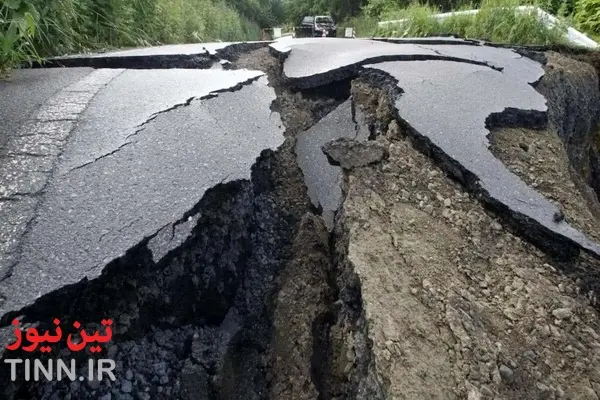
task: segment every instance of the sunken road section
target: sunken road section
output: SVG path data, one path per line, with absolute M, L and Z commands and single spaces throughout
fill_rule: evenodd
M 232 44 L 171 46 L 62 59 L 63 65 L 104 67 L 56 95 L 64 104 L 43 106 L 23 135 L 37 147 L 58 131 L 38 128 L 57 121 L 70 122 L 48 156 L 41 184 L 27 174 L 16 181 L 30 193 L 5 184 L 3 206 L 36 200 L 26 211 L 16 207 L 3 209 L 2 218 L 21 228 L 9 231 L 13 246 L 0 282 L 0 314 L 2 347 L 11 340 L 10 322 L 17 316 L 24 325 L 47 329 L 56 316 L 66 326 L 77 320 L 93 331 L 102 318 L 114 318 L 114 339 L 102 355 L 116 360 L 118 381 L 9 382 L 7 365 L 0 365 L 0 397 L 10 399 L 360 399 L 415 398 L 415 393 L 426 393 L 431 398 L 530 398 L 546 393 L 564 399 L 563 386 L 583 387 L 552 366 L 545 370 L 526 362 L 544 354 L 558 365 L 560 357 L 551 340 L 576 350 L 593 346 L 583 332 L 600 332 L 595 307 L 599 245 L 565 221 L 560 209 L 490 152 L 490 132 L 505 129 L 551 132 L 557 125 L 560 87 L 545 82 L 545 66 L 510 49 L 452 38 L 395 42 L 371 40 L 314 39 Z M 589 91 L 589 127 L 576 126 L 578 135 L 594 137 L 598 111 L 596 74 L 580 85 Z M 549 282 L 561 282 L 561 307 L 546 302 L 555 289 Z M 61 344 L 45 357 L 74 357 Z M 580 392 L 594 390 L 592 373 L 582 369 L 578 375 L 590 380 Z M 539 345 L 522 343 L 527 331 L 539 339 Z M 564 142 L 574 125 L 564 124 L 559 133 Z M 579 339 L 571 340 L 564 325 L 572 323 Z M 535 86 L 552 87 L 545 99 Z M 90 354 L 75 357 L 82 366 Z M 519 340 L 501 335 L 511 330 Z M 576 158 L 583 165 L 591 158 Z
M 35 66 L 40 67 L 84 67 L 107 68 L 149 69 L 172 68 L 197 69 L 207 69 L 213 67 L 216 61 L 225 60 L 232 62 L 242 53 L 267 46 L 272 42 L 259 41 L 255 42 L 228 42 L 193 44 L 172 45 L 106 52 L 101 54 L 82 54 L 70 56 L 53 58 Z

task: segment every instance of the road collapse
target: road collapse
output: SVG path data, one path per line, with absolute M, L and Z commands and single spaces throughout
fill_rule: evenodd
M 107 333 L 100 320 L 112 319 L 111 339 L 98 354 L 70 351 L 67 343 L 55 342 L 50 351 L 34 355 L 42 364 L 49 359 L 76 360 L 78 375 L 89 376 L 88 359 L 115 360 L 114 379 L 11 380 L 9 359 L 32 358 L 23 347 L 3 351 L 2 398 L 76 399 L 203 399 L 578 398 L 600 396 L 597 362 L 600 327 L 597 312 L 598 223 L 597 142 L 600 101 L 597 72 L 586 54 L 564 55 L 545 49 L 516 51 L 437 37 L 435 43 L 391 43 L 327 39 L 290 39 L 245 49 L 240 44 L 230 57 L 232 72 L 240 74 L 224 90 L 194 88 L 193 98 L 165 103 L 163 110 L 145 110 L 148 119 L 133 121 L 118 150 L 106 148 L 90 161 L 67 149 L 57 176 L 84 181 L 123 164 L 135 174 L 134 155 L 156 147 L 177 155 L 173 163 L 187 175 L 175 184 L 192 190 L 142 194 L 140 216 L 94 233 L 104 242 L 85 274 L 24 303 L 9 299 L 2 303 L 7 344 L 14 341 L 12 321 L 40 332 L 55 332 L 54 318 L 70 328 L 77 320 L 87 332 Z M 211 137 L 218 143 L 211 151 L 237 163 L 232 171 L 211 166 L 216 175 L 208 180 L 206 169 L 190 167 L 203 162 L 191 148 L 209 143 Z M 162 210 L 165 203 L 181 214 L 149 227 L 144 220 Z M 129 240 L 132 244 L 103 265 L 111 245 Z M 178 130 L 180 147 L 162 139 L 162 132 Z M 64 178 L 54 178 L 46 192 L 57 197 Z M 19 279 L 19 263 L 10 279 Z M 555 220 L 555 212 L 563 212 L 564 220 Z M 134 232 L 148 230 L 139 241 Z M 88 204 L 73 202 L 75 210 Z

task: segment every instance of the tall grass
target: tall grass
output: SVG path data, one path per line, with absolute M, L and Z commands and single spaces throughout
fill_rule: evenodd
M 353 27 L 355 31 L 357 37 L 362 37 L 373 36 L 377 30 L 378 26 L 378 19 L 367 15 L 363 14 L 358 16 L 350 18 L 338 24 L 341 27 Z M 338 32 L 338 35 L 343 35 L 345 32 Z
M 140 46 L 159 44 L 211 41 L 255 40 L 259 38 L 259 28 L 257 24 L 246 19 L 222 0 L 30 0 L 40 13 L 39 32 L 35 41 L 36 47 L 44 56 L 110 48 Z
M 48 56 L 123 47 L 145 46 L 158 44 L 218 41 L 259 40 L 259 26 L 242 15 L 223 0 L 0 0 L 0 75 L 23 62 Z M 253 11 L 254 3 L 248 3 Z
M 432 16 L 439 13 L 439 9 L 427 5 L 413 4 L 407 8 L 399 10 L 388 10 L 382 14 L 382 20 L 405 20 L 400 23 L 381 26 L 370 33 L 377 36 L 398 37 L 412 37 L 439 35 L 456 34 L 469 38 L 482 39 L 500 43 L 525 44 L 547 44 L 564 43 L 565 26 L 557 26 L 549 28 L 539 21 L 536 12 L 516 13 L 516 9 L 520 4 L 518 0 L 483 0 L 479 8 L 479 13 L 472 15 L 455 15 L 442 20 L 437 19 Z M 471 9 L 466 4 L 462 9 Z

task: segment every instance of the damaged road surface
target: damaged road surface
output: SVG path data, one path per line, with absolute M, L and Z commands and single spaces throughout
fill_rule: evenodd
M 2 313 L 18 310 L 33 302 L 40 294 L 44 295 L 70 283 L 99 276 L 107 263 L 120 257 L 145 238 L 154 237 L 162 229 L 179 221 L 200 201 L 207 190 L 219 184 L 250 178 L 252 165 L 263 150 L 277 148 L 283 141 L 283 130 L 277 114 L 271 113 L 269 106 L 276 96 L 258 71 L 185 71 L 169 70 L 161 73 L 154 71 L 125 71 L 107 88 L 95 98 L 80 118 L 71 140 L 64 150 L 54 175 L 44 190 L 44 197 L 22 242 L 20 259 L 0 284 L 0 291 L 5 299 L 2 304 Z M 168 241 L 160 244 L 152 242 L 157 261 L 171 249 Z M 127 100 L 121 96 L 124 90 L 137 97 Z M 236 112 L 237 103 L 247 104 L 242 112 Z M 20 194 L 15 192 L 6 197 L 18 201 Z M 161 85 L 165 93 L 155 98 Z M 34 291 L 23 291 L 22 287 L 31 287 Z M 150 98 L 143 93 L 154 93 Z
M 122 299 L 100 298 L 87 283 L 96 279 L 108 296 L 112 284 L 117 291 L 131 291 L 133 297 L 152 297 L 128 278 L 103 275 L 113 268 L 137 279 L 156 282 L 157 276 L 143 274 L 134 263 L 157 267 L 168 253 L 187 242 L 199 225 L 204 225 L 205 243 L 193 246 L 208 263 L 216 263 L 212 273 L 203 265 L 198 273 L 207 289 L 203 294 L 184 286 L 201 284 L 190 275 L 191 264 L 179 273 L 167 273 L 173 291 L 179 298 L 161 300 L 165 309 L 172 302 L 188 302 L 190 306 L 184 313 L 194 313 L 194 296 L 202 297 L 203 319 L 212 324 L 227 314 L 239 279 L 236 275 L 252 257 L 247 247 L 251 245 L 250 225 L 258 222 L 256 194 L 250 180 L 258 159 L 266 158 L 284 142 L 284 129 L 278 114 L 269 109 L 276 95 L 261 71 L 167 70 L 98 70 L 55 95 L 67 98 L 88 94 L 88 83 L 102 74 L 104 85 L 84 110 L 75 102 L 72 107 L 80 112 L 67 142 L 56 141 L 47 153 L 42 149 L 24 150 L 21 156 L 57 158 L 47 182 L 29 191 L 21 190 L 36 171 L 23 164 L 23 174 L 8 175 L 3 196 L 5 225 L 21 223 L 25 229 L 5 231 L 14 235 L 6 240 L 20 244 L 7 258 L 14 261 L 5 267 L 0 285 L 2 315 L 7 317 L 33 304 L 33 312 L 48 312 L 80 318 L 85 310 L 114 318 L 119 333 L 126 334 L 129 318 L 147 318 L 110 312 L 124 299 L 134 308 L 142 305 L 126 294 Z M 34 138 L 43 141 L 52 134 L 32 129 L 76 118 L 68 103 L 62 102 L 50 113 L 43 109 L 11 139 Z M 78 302 L 72 293 L 81 291 L 95 297 L 95 301 L 83 300 L 86 304 L 59 306 L 61 295 Z M 146 311 L 156 323 L 162 318 L 175 318 L 173 313 L 161 315 L 156 302 L 150 301 L 154 309 Z M 189 352 L 191 336 L 173 331 L 174 339 Z M 162 382 L 175 366 L 168 364 L 159 376 Z M 213 219 L 232 218 L 231 223 L 221 224 Z M 141 330 L 147 320 L 130 323 Z M 230 324 L 240 324 L 232 310 Z M 23 210 L 14 206 L 22 203 L 32 206 Z M 163 396 L 169 397 L 174 389 L 170 386 Z M 10 141 L 6 158 L 13 155 Z M 72 396 L 85 397 L 85 392 L 78 392 Z M 261 306 L 252 312 L 261 314 Z M 269 225 L 266 217 L 261 226 Z M 267 233 L 260 240 L 269 240 Z M 167 271 L 153 270 L 160 275 Z M 106 277 L 111 283 L 101 282 Z
M 553 52 L 522 52 L 454 38 L 406 39 L 395 41 L 287 38 L 272 42 L 181 45 L 57 59 L 49 79 L 40 84 L 41 100 L 1 117 L 11 125 L 0 139 L 0 330 L 3 359 L 75 360 L 79 376 L 87 376 L 88 358 L 114 359 L 116 379 L 29 380 L 19 371 L 13 380 L 9 363 L 0 363 L 0 397 L 10 399 L 205 399 L 209 400 L 350 399 L 598 399 L 600 395 L 600 324 L 597 293 L 600 280 L 600 206 L 598 199 L 600 92 L 594 55 L 580 55 L 578 60 Z M 14 318 L 23 328 L 54 329 L 53 318 L 79 339 L 76 320 L 88 331 L 99 330 L 102 319 L 113 319 L 112 340 L 96 355 L 89 349 L 74 354 L 62 341 L 48 352 L 5 349 L 14 339 Z M 15 84 L 47 75 L 36 70 L 15 72 Z M 27 92 L 6 82 L 0 89 Z

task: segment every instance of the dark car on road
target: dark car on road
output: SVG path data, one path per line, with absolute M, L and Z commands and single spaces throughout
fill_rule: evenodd
M 333 20 L 330 16 L 305 16 L 296 31 L 296 37 L 320 37 L 324 36 L 331 37 L 335 37 L 337 33 L 337 28 Z

